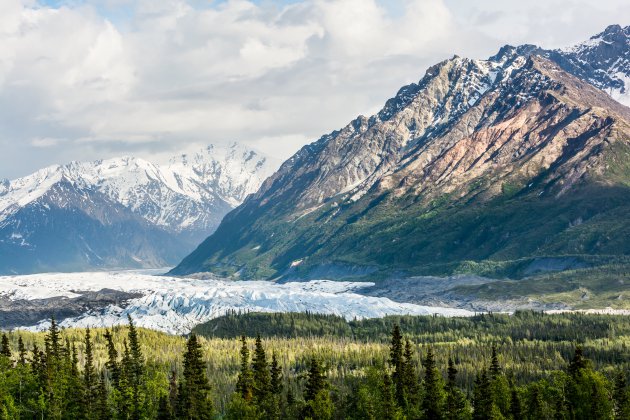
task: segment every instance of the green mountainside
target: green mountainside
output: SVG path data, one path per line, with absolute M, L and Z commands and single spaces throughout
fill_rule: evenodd
M 498 276 L 513 275 L 523 263 L 552 258 L 569 268 L 590 267 L 625 258 L 630 252 L 630 110 L 587 83 L 564 72 L 553 62 L 534 56 L 527 59 L 519 56 L 497 62 L 476 62 L 455 57 L 430 70 L 410 99 L 399 93 L 395 114 L 389 111 L 391 100 L 378 117 L 357 119 L 347 127 L 305 147 L 264 184 L 260 191 L 224 219 L 218 230 L 173 270 L 174 275 L 205 271 L 241 278 L 338 278 L 483 272 L 493 267 Z M 427 125 L 421 135 L 410 140 L 409 133 L 418 133 L 421 122 L 429 118 L 425 102 L 438 96 L 447 110 L 440 111 L 447 122 L 437 127 Z M 479 99 L 468 99 L 469 108 L 452 99 L 457 96 L 469 97 L 467 83 L 476 77 L 481 84 L 488 72 L 498 72 L 497 79 Z M 380 161 L 370 167 L 370 159 Z

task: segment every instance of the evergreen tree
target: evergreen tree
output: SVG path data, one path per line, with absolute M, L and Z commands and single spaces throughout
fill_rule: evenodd
M 73 343 L 71 347 L 71 372 L 70 372 L 72 377 L 77 378 L 79 377 L 78 358 L 78 354 L 77 352 L 76 345 Z
M 313 356 L 310 362 L 310 367 L 307 376 L 307 382 L 305 387 L 304 398 L 306 405 L 303 414 L 303 418 L 319 419 L 326 420 L 332 418 L 334 407 L 329 393 L 325 375 L 323 373 L 322 367 L 317 358 Z
M 96 417 L 99 420 L 107 420 L 111 419 L 111 415 L 108 400 L 108 394 L 106 386 L 106 380 L 104 373 L 100 376 L 96 393 L 97 400 L 95 405 L 96 413 Z
M 10 359 L 12 355 L 8 338 L 4 332 L 2 335 L 0 346 L 0 356 L 2 356 L 6 357 Z
M 380 402 L 381 414 L 380 418 L 385 419 L 400 419 L 404 418 L 399 407 L 397 405 L 394 396 L 392 388 L 392 382 L 390 377 L 386 372 L 383 376 L 383 380 L 381 385 L 380 394 Z
M 128 313 L 129 332 L 128 332 L 130 361 L 129 370 L 130 377 L 134 386 L 138 386 L 141 382 L 143 374 L 144 359 L 142 353 L 137 330 L 130 315 Z
M 116 349 L 113 341 L 113 337 L 110 331 L 106 329 L 104 336 L 106 340 L 108 359 L 105 366 L 111 376 L 110 375 L 113 387 L 118 387 L 119 382 L 120 378 L 120 367 L 118 363 L 118 353 Z
M 18 363 L 23 366 L 25 366 L 27 362 L 27 356 L 26 358 L 27 353 L 23 340 L 21 336 L 19 336 L 18 339 Z
M 51 324 L 49 328 L 47 337 L 46 338 L 49 344 L 50 348 L 48 353 L 54 358 L 58 360 L 60 357 L 61 339 L 59 329 L 55 319 L 54 314 L 51 318 Z
M 444 417 L 448 420 L 457 420 L 466 418 L 467 412 L 467 406 L 465 396 L 457 386 L 456 382 L 458 370 L 457 370 L 451 357 L 449 357 L 448 362 L 447 376 L 446 393 L 446 400 L 444 410 Z
M 393 370 L 392 377 L 392 381 L 394 385 L 398 404 L 402 407 L 406 406 L 405 395 L 405 391 L 403 375 L 403 338 L 398 324 L 394 324 L 391 336 L 390 352 L 389 363 Z
M 187 342 L 186 351 L 184 355 L 184 367 L 183 378 L 179 400 L 180 406 L 178 410 L 179 417 L 183 419 L 211 419 L 213 408 L 210 396 L 210 385 L 206 373 L 206 364 L 203 359 L 203 355 L 201 346 L 195 334 L 191 334 Z
M 492 354 L 489 369 L 490 391 L 493 409 L 504 417 L 508 416 L 510 412 L 511 394 L 509 384 L 506 378 L 502 373 L 502 369 L 498 360 L 497 349 L 494 344 L 492 347 Z
M 85 363 L 83 373 L 84 399 L 83 403 L 84 405 L 84 415 L 88 418 L 94 418 L 94 413 L 95 405 L 98 400 L 98 383 L 97 376 L 95 372 L 93 351 L 91 337 L 91 333 L 88 327 L 85 334 Z
M 306 382 L 304 397 L 305 401 L 310 401 L 314 400 L 317 394 L 321 391 L 326 390 L 326 377 L 323 373 L 321 365 L 317 358 L 315 356 L 311 357 L 310 366 L 307 376 L 307 384 Z
M 168 395 L 161 395 L 159 399 L 157 416 L 157 420 L 173 420 L 173 415 Z
M 590 361 L 584 357 L 582 347 L 578 345 L 576 347 L 574 355 L 572 359 L 569 364 L 568 369 L 569 374 L 574 377 L 578 374 L 581 369 L 589 369 L 591 366 Z
M 413 358 L 413 350 L 410 341 L 406 339 L 405 344 L 402 366 L 402 377 L 403 391 L 405 407 L 409 410 L 415 408 L 419 402 L 419 381 L 415 369 Z
M 255 347 L 252 362 L 253 390 L 254 398 L 259 405 L 267 398 L 271 390 L 271 378 L 268 364 L 267 363 L 266 355 L 261 340 L 260 335 L 258 335 L 255 342 Z
M 253 382 L 252 373 L 249 364 L 249 349 L 246 341 L 246 337 L 242 335 L 241 340 L 242 344 L 240 352 L 241 361 L 240 362 L 241 367 L 236 386 L 236 392 L 240 394 L 243 399 L 248 402 L 252 400 L 253 396 Z
M 131 378 L 132 362 L 126 338 L 123 341 L 123 351 L 120 366 L 120 375 L 118 387 L 116 390 L 115 398 L 116 412 L 118 413 L 117 417 L 124 419 L 130 419 L 134 417 L 134 412 L 137 411 L 137 403 Z
M 179 394 L 178 396 L 177 374 L 174 368 L 171 372 L 169 383 L 169 389 L 168 402 L 170 407 L 171 413 L 178 405 L 178 400 Z
M 431 347 L 429 347 L 425 358 L 423 362 L 424 371 L 425 369 L 423 384 L 423 398 L 421 407 L 424 418 L 429 419 L 443 419 L 444 388 L 441 375 L 436 365 Z
M 613 394 L 615 415 L 615 419 L 630 419 L 630 390 L 627 385 L 626 375 L 623 370 L 619 370 L 615 377 L 614 389 Z
M 510 413 L 512 420 L 521 420 L 523 417 L 522 413 L 521 400 L 517 389 L 512 383 L 511 390 Z
M 474 386 L 473 393 L 473 420 L 485 420 L 492 419 L 493 408 L 490 384 L 486 369 L 482 369 L 481 373 L 477 375 Z
M 130 315 L 128 313 L 129 333 L 128 331 L 129 348 L 127 362 L 127 380 L 129 384 L 129 392 L 131 393 L 133 401 L 132 407 L 131 418 L 134 420 L 141 418 L 142 404 L 141 385 L 143 384 L 144 368 L 144 360 L 137 330 Z
M 272 355 L 271 368 L 270 366 L 271 384 L 271 393 L 278 395 L 282 394 L 282 387 L 283 389 L 282 380 L 282 370 L 279 365 L 275 352 Z
M 497 349 L 495 345 L 493 345 L 492 348 L 491 364 L 490 365 L 489 371 L 491 378 L 496 378 L 501 372 L 501 368 L 498 359 L 497 353 Z

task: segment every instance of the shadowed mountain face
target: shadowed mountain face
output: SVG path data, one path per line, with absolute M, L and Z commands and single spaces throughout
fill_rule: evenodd
M 218 230 L 172 271 L 177 275 L 205 271 L 244 278 L 345 277 L 398 273 L 403 274 L 444 274 L 481 264 L 501 264 L 509 261 L 571 256 L 577 263 L 630 254 L 630 110 L 596 87 L 613 82 L 618 97 L 626 92 L 621 73 L 630 74 L 629 61 L 616 60 L 611 77 L 585 78 L 584 68 L 602 69 L 613 36 L 615 54 L 626 58 L 630 47 L 628 28 L 609 27 L 605 32 L 570 50 L 544 51 L 531 46 L 504 48 L 490 60 L 472 60 L 456 57 L 430 68 L 420 83 L 405 86 L 375 117 L 359 117 L 346 126 L 303 148 L 266 181 L 258 192 L 225 217 Z M 592 65 L 572 66 L 586 59 L 594 60 Z

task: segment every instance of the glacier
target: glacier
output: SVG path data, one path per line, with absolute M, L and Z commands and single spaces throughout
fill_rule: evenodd
M 341 282 L 326 280 L 316 280 L 305 282 L 291 282 L 282 284 L 266 281 L 236 281 L 224 279 L 206 280 L 155 275 L 146 271 L 111 271 L 105 272 L 52 273 L 0 277 L 0 299 L 15 301 L 24 301 L 55 298 L 74 299 L 87 292 L 95 292 L 106 289 L 132 293 L 140 296 L 128 300 L 125 305 L 109 305 L 103 308 L 88 308 L 77 316 L 71 316 L 60 321 L 61 327 L 106 327 L 127 323 L 127 315 L 131 316 L 138 326 L 158 330 L 172 334 L 187 334 L 195 326 L 233 310 L 244 312 L 308 312 L 339 315 L 347 319 L 377 318 L 389 315 L 417 315 L 472 316 L 473 312 L 462 309 L 428 306 L 396 302 L 388 298 L 362 295 L 359 290 L 374 284 L 367 282 Z M 24 325 L 19 327 L 31 330 L 45 330 L 50 324 L 46 318 L 33 325 Z M 2 323 L 0 319 L 0 328 L 5 328 Z

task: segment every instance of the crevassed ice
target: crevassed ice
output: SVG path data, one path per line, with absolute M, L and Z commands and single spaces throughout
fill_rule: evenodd
M 128 272 L 58 273 L 0 277 L 0 295 L 13 300 L 22 299 L 39 299 L 63 296 L 70 298 L 79 296 L 82 291 L 97 291 L 104 288 L 141 294 L 139 298 L 131 299 L 124 308 L 112 305 L 100 310 L 90 309 L 81 315 L 63 320 L 60 325 L 67 327 L 75 326 L 84 327 L 110 326 L 127 323 L 127 314 L 131 315 L 139 326 L 176 334 L 188 333 L 196 325 L 222 315 L 231 310 L 266 312 L 309 312 L 340 315 L 347 319 L 360 318 L 371 318 L 406 314 L 419 315 L 470 316 L 472 312 L 460 309 L 441 307 L 433 307 L 395 302 L 387 298 L 364 296 L 356 290 L 371 284 L 355 282 L 339 282 L 322 280 L 281 284 L 265 281 L 200 280 L 148 275 L 137 272 Z M 42 330 L 48 328 L 48 320 L 43 320 L 37 325 L 28 329 Z

